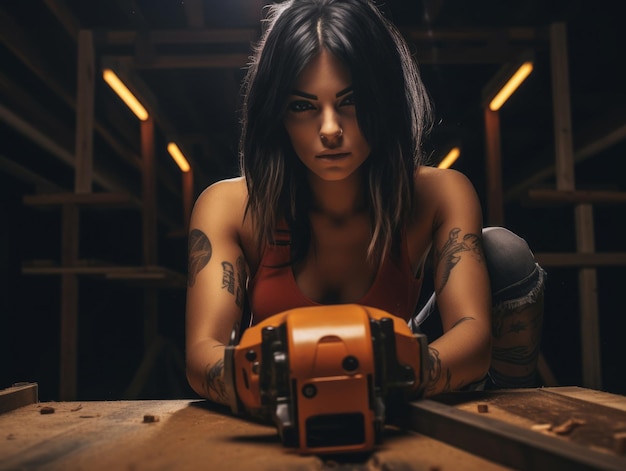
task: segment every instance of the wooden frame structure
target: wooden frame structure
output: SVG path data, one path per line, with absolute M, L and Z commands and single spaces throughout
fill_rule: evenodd
M 597 266 L 626 266 L 626 253 L 595 253 L 593 204 L 626 204 L 626 192 L 610 191 L 577 191 L 575 184 L 575 161 L 572 136 L 567 38 L 566 26 L 562 22 L 551 25 L 549 33 L 554 121 L 556 190 L 532 189 L 526 191 L 525 200 L 543 205 L 570 204 L 574 206 L 577 251 L 573 253 L 535 253 L 536 259 L 542 266 L 578 267 L 579 277 L 580 326 L 582 349 L 583 386 L 599 390 L 602 386 L 599 323 L 597 292 Z M 504 224 L 504 197 L 501 179 L 500 123 L 497 113 L 489 110 L 485 104 L 485 122 L 487 155 L 488 209 L 489 224 Z M 601 149 L 597 144 L 589 146 Z

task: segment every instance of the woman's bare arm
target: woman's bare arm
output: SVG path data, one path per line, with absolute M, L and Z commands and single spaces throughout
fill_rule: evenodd
M 433 226 L 434 282 L 443 330 L 443 335 L 429 345 L 429 378 L 424 395 L 430 396 L 459 388 L 483 378 L 488 371 L 491 351 L 491 329 L 490 312 L 491 301 L 489 281 L 482 245 L 482 220 L 481 209 L 474 189 L 466 177 L 455 171 L 434 169 L 426 180 L 429 197 L 434 198 L 435 206 Z
M 233 329 L 238 327 L 241 320 L 248 274 L 247 264 L 239 240 L 239 233 L 243 219 L 245 199 L 245 186 L 242 179 L 221 182 L 211 186 L 201 194 L 195 205 L 190 222 L 188 279 L 186 317 L 186 360 L 188 381 L 194 390 L 200 395 L 218 403 L 229 404 L 229 399 L 223 382 L 224 350 Z

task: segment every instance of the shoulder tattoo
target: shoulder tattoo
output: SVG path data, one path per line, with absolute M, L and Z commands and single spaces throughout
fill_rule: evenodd
M 483 261 L 482 239 L 476 234 L 468 233 L 459 241 L 460 228 L 453 228 L 449 234 L 448 239 L 440 251 L 437 252 L 437 262 L 442 264 L 441 284 L 438 290 L 438 294 L 443 290 L 450 276 L 452 270 L 458 263 L 461 259 L 462 252 L 468 252 L 474 256 L 479 262 Z
M 208 263 L 212 254 L 212 249 L 211 244 L 207 236 L 200 229 L 193 229 L 190 233 L 189 238 L 188 257 L 188 286 L 194 286 L 198 274 Z

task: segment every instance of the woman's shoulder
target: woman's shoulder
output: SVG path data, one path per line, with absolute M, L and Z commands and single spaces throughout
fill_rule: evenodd
M 416 202 L 430 202 L 435 203 L 438 201 L 444 200 L 474 193 L 474 187 L 468 178 L 462 173 L 453 169 L 443 169 L 427 166 L 421 166 L 415 174 L 414 183 Z
M 217 181 L 204 189 L 197 199 L 194 206 L 194 217 L 202 219 L 209 218 L 212 220 L 218 219 L 224 221 L 230 220 L 236 221 L 241 224 L 245 212 L 245 208 L 247 200 L 247 188 L 244 176 Z
M 210 185 L 201 192 L 196 201 L 196 206 L 210 206 L 227 207 L 229 204 L 240 203 L 244 204 L 247 199 L 247 187 L 244 177 L 236 177 L 218 181 Z

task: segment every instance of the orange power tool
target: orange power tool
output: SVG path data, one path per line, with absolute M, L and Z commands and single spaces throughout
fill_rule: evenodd
M 236 414 L 252 409 L 270 415 L 285 446 L 296 448 L 301 453 L 339 453 L 368 451 L 381 441 L 388 402 L 418 397 L 425 383 L 427 343 L 425 335 L 412 333 L 405 321 L 379 309 L 353 304 L 298 308 L 275 315 L 246 330 L 238 344 L 227 346 L 225 356 L 225 380 L 232 399 L 231 408 Z

